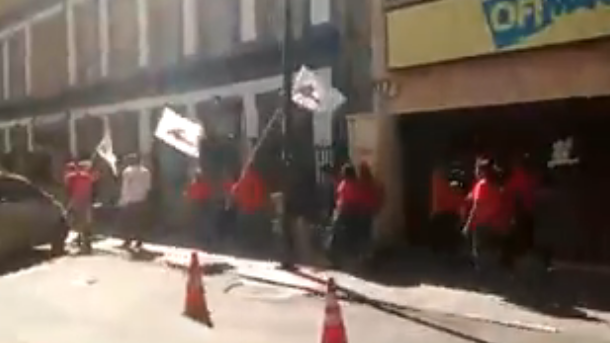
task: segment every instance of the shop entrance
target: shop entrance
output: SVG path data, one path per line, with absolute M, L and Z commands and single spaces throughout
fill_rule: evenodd
M 434 113 L 405 115 L 401 120 L 398 128 L 401 139 L 404 165 L 406 218 L 408 236 L 414 244 L 425 245 L 434 239 L 428 230 L 431 213 L 432 187 L 432 172 L 440 168 L 459 185 L 459 189 L 465 194 L 473 183 L 473 167 L 476 157 L 483 155 L 492 158 L 503 170 L 507 170 L 512 157 L 526 153 L 530 155 L 535 169 L 540 176 L 541 184 L 540 191 L 553 193 L 552 201 L 539 206 L 537 225 L 552 226 L 546 228 L 554 237 L 557 253 L 562 259 L 610 263 L 610 215 L 605 201 L 610 194 L 610 99 L 606 98 L 584 98 L 472 109 L 463 109 Z M 572 165 L 559 167 L 548 167 L 555 149 L 566 150 L 564 142 L 572 140 L 569 156 L 579 162 Z

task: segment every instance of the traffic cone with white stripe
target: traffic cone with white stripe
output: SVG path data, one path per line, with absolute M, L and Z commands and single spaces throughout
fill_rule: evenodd
M 340 306 L 336 296 L 336 285 L 334 279 L 330 278 L 327 284 L 327 289 L 325 313 L 321 343 L 347 343 L 347 335 Z
M 193 252 L 191 255 L 191 259 L 188 274 L 188 278 L 186 288 L 186 293 L 184 315 L 192 319 L 202 323 L 212 328 L 213 326 L 205 295 L 205 291 L 202 280 L 203 275 L 200 263 L 199 264 L 197 252 Z

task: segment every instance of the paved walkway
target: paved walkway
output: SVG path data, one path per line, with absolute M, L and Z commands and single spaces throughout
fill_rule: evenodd
M 550 332 L 560 332 L 567 331 L 582 335 L 610 336 L 610 303 L 607 307 L 575 303 L 568 306 L 560 303 L 548 304 L 544 307 L 534 306 L 524 299 L 517 300 L 485 289 L 479 290 L 464 286 L 442 286 L 424 279 L 392 284 L 370 281 L 342 272 L 329 270 L 321 271 L 310 268 L 300 268 L 306 277 L 299 276 L 289 272 L 278 270 L 276 262 L 256 260 L 203 252 L 191 249 L 155 244 L 146 244 L 146 250 L 153 255 L 152 259 L 170 267 L 186 269 L 192 252 L 197 252 L 200 262 L 206 265 L 230 265 L 241 277 L 261 279 L 295 288 L 310 290 L 314 292 L 324 292 L 324 281 L 330 277 L 334 277 L 339 285 L 369 298 L 393 304 L 405 311 L 425 311 L 442 313 L 531 330 Z M 94 247 L 111 253 L 122 253 L 119 239 L 108 238 L 96 243 Z M 507 280 L 499 282 L 504 283 L 505 289 L 522 288 L 517 281 Z M 539 298 L 540 294 L 525 294 L 530 300 Z M 468 277 L 455 272 L 455 279 Z M 410 271 L 417 277 L 419 271 Z M 505 284 L 513 281 L 515 286 Z M 449 274 L 453 271 L 444 271 Z

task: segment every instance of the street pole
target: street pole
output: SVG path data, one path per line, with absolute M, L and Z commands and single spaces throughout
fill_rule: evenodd
M 283 197 L 284 206 L 281 218 L 281 222 L 283 241 L 283 258 L 280 266 L 285 269 L 294 269 L 294 245 L 292 229 L 292 219 L 291 198 L 294 196 L 292 187 L 294 175 L 292 170 L 293 164 L 293 151 L 291 138 L 293 125 L 292 120 L 293 110 L 292 95 L 293 79 L 292 81 L 293 63 L 293 52 L 292 11 L 291 0 L 284 0 L 284 28 L 282 48 L 283 88 L 282 109 L 284 122 L 283 123 L 283 160 L 284 164 Z

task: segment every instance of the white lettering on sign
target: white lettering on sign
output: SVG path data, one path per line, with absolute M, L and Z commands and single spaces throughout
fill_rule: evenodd
M 574 165 L 579 163 L 579 158 L 572 156 L 574 146 L 574 142 L 572 137 L 570 137 L 565 139 L 556 141 L 552 147 L 552 151 L 551 158 L 547 165 L 550 168 L 557 168 L 555 167 Z

